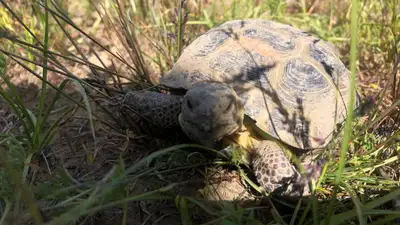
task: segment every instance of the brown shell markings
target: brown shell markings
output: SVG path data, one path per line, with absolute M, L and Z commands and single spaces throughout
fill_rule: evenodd
M 332 133 L 336 124 L 345 118 L 347 98 L 349 94 L 349 72 L 340 60 L 338 55 L 328 43 L 305 32 L 290 26 L 271 21 L 256 19 L 246 19 L 227 22 L 211 30 L 197 38 L 192 44 L 187 47 L 171 71 L 160 79 L 161 84 L 174 88 L 183 88 L 188 89 L 195 83 L 201 81 L 215 81 L 227 83 L 234 89 L 240 98 L 245 110 L 246 114 L 256 120 L 259 127 L 279 139 L 292 146 L 305 149 L 323 147 L 332 137 Z

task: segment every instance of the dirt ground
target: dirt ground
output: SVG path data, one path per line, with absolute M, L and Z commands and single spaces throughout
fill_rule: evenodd
M 185 143 L 189 140 L 178 130 L 156 130 L 145 126 L 133 125 L 128 132 L 128 127 L 119 127 L 120 121 L 116 122 L 97 104 L 93 102 L 91 106 L 99 121 L 95 121 L 96 139 L 93 139 L 92 132 L 86 111 L 78 108 L 74 114 L 67 116 L 58 131 L 53 142 L 46 148 L 41 151 L 31 162 L 32 166 L 28 178 L 34 184 L 38 184 L 38 197 L 48 195 L 48 188 L 53 186 L 66 187 L 70 185 L 81 185 L 102 180 L 123 155 L 125 166 L 134 165 L 140 160 L 157 150 L 181 143 Z M 165 195 L 172 197 L 172 193 L 190 196 L 198 196 L 200 189 L 204 187 L 204 177 L 205 165 L 210 162 L 211 158 L 205 158 L 202 152 L 194 152 L 181 151 L 154 162 L 159 169 L 143 178 L 132 181 L 124 191 L 132 195 L 154 190 L 161 188 L 173 183 L 193 181 L 188 184 L 179 185 Z M 151 200 L 147 201 L 133 201 L 127 205 L 127 216 L 126 224 L 134 225 L 145 224 L 181 224 L 181 218 L 173 200 Z M 41 81 L 15 63 L 10 61 L 7 74 L 16 86 L 18 93 L 27 108 L 34 111 L 38 107 Z M 123 207 L 112 207 L 95 214 L 86 219 L 82 224 L 122 224 L 123 214 Z M 66 109 L 77 105 L 66 97 L 62 97 L 57 103 L 50 117 L 49 122 L 63 115 Z M 71 62 L 66 62 L 69 71 L 81 78 L 97 78 L 85 68 Z M 65 91 L 73 100 L 82 100 L 82 96 L 77 90 L 75 85 L 69 84 Z M 53 85 L 59 85 L 65 78 L 53 72 L 49 72 L 48 79 Z M 45 103 L 49 103 L 57 92 L 48 87 Z M 111 67 L 111 61 L 107 59 L 108 55 L 100 50 L 96 52 L 108 66 Z M 4 103 L 2 117 L 10 121 L 8 117 L 12 113 Z M 57 202 L 41 200 L 40 204 L 43 208 L 50 207 Z M 207 221 L 207 215 L 199 209 L 197 221 Z M 92 53 L 87 52 L 88 58 L 96 62 L 96 57 Z M 44 215 L 50 218 L 55 214 L 44 211 Z M 11 220 L 20 221 L 18 215 L 12 215 Z M 99 120 L 112 124 L 113 128 L 108 127 Z M 89 156 L 97 153 L 92 163 Z M 227 179 L 238 179 L 238 175 L 233 173 L 233 178 Z M 7 124 L 3 124 L 3 129 L 10 125 L 9 121 Z M 94 99 L 99 96 L 93 93 Z M 178 167 L 183 169 L 173 169 Z

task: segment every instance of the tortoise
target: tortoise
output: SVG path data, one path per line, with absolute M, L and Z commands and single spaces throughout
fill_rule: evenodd
M 160 85 L 170 90 L 169 94 L 155 91 L 131 91 L 124 96 L 126 101 L 133 102 L 130 106 L 143 117 L 162 128 L 179 127 L 194 142 L 210 147 L 222 140 L 230 140 L 231 146 L 239 145 L 253 170 L 257 181 L 267 192 L 281 191 L 283 195 L 292 196 L 305 194 L 308 188 L 297 169 L 293 165 L 283 146 L 289 147 L 296 152 L 305 152 L 315 149 L 323 149 L 332 139 L 337 124 L 345 120 L 347 111 L 347 99 L 350 94 L 349 77 L 350 73 L 341 60 L 337 51 L 329 43 L 306 32 L 285 24 L 269 20 L 257 19 L 245 19 L 226 22 L 197 37 L 183 52 L 171 70 L 159 79 Z M 356 91 L 356 99 L 355 110 L 360 100 Z M 231 155 L 233 148 L 224 148 Z

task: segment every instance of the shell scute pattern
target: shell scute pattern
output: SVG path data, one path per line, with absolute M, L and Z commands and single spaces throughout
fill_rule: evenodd
M 224 23 L 218 27 L 218 29 L 222 29 L 235 30 L 240 29 L 250 24 L 250 21 L 244 20 L 233 20 Z
M 308 37 L 312 36 L 311 34 L 305 31 L 302 31 L 294 28 L 290 26 L 287 27 L 279 29 L 287 32 L 290 33 L 288 34 L 296 38 L 303 37 Z
M 193 70 L 183 70 L 183 68 L 175 67 L 169 72 L 169 76 L 163 76 L 160 80 L 161 83 L 170 87 L 179 89 L 182 88 L 186 89 L 191 87 L 194 84 L 203 81 L 220 81 L 217 77 L 213 76 L 206 72 L 195 69 Z
M 270 20 L 256 19 L 252 22 L 255 24 L 255 27 L 259 27 L 265 29 L 272 29 L 272 25 L 276 23 Z
M 262 98 L 253 98 L 255 97 L 251 95 L 251 92 L 247 92 L 245 91 L 242 93 L 238 94 L 242 105 L 247 115 L 254 119 L 255 118 L 263 112 L 264 109 L 265 111 L 265 107 L 264 105 L 265 103 Z
M 261 40 L 267 42 L 273 48 L 278 51 L 285 52 L 290 51 L 295 49 L 296 45 L 296 41 L 292 38 L 283 38 L 280 36 L 266 30 L 260 29 L 250 28 L 243 31 L 243 36 L 246 37 Z
M 292 38 L 308 37 L 312 36 L 311 34 L 305 31 L 300 30 L 289 25 L 284 24 L 280 24 L 276 22 L 273 22 L 274 26 L 279 28 L 276 29 L 281 32 L 286 32 L 288 35 L 294 37 Z
M 200 81 L 210 81 L 215 80 L 212 76 L 206 73 L 202 72 L 199 71 L 199 70 L 195 70 L 188 74 L 188 77 L 186 78 L 188 83 L 196 83 Z
M 212 29 L 205 34 L 201 36 L 192 43 L 187 49 L 188 51 L 192 53 L 194 57 L 205 57 L 207 56 L 211 53 L 215 51 L 229 39 L 231 38 L 231 32 L 220 29 Z
M 263 20 L 240 20 L 226 23 L 197 38 L 184 52 L 170 73 L 163 77 L 160 82 L 168 86 L 189 88 L 194 83 L 203 80 L 212 80 L 226 83 L 232 87 L 238 95 L 247 115 L 255 120 L 261 129 L 295 147 L 305 148 L 310 147 L 324 147 L 319 143 L 313 142 L 312 137 L 322 138 L 329 142 L 329 138 L 325 139 L 334 129 L 334 120 L 342 118 L 344 106 L 345 102 L 338 101 L 337 110 L 332 102 L 337 98 L 337 90 L 331 81 L 339 81 L 339 93 L 345 98 L 348 94 L 348 71 L 338 57 L 336 52 L 325 42 L 290 26 Z M 193 56 L 204 57 L 193 61 Z M 187 71 L 183 77 L 180 71 Z M 179 77 L 173 81 L 173 77 Z
M 295 91 L 288 96 L 283 98 L 286 100 L 294 99 L 290 102 L 296 102 L 296 99 L 299 98 L 303 99 L 311 93 L 323 94 L 323 92 L 329 91 L 329 82 L 322 73 L 319 72 L 313 65 L 308 63 L 301 59 L 296 58 L 289 60 L 285 66 L 280 82 L 282 89 L 282 94 L 289 91 Z
M 334 52 L 333 48 L 326 44 L 322 43 L 320 39 L 319 39 L 310 43 L 309 47 L 310 51 L 310 56 L 315 60 L 322 64 L 325 70 L 330 76 L 335 84 L 337 84 L 340 89 L 347 87 L 348 77 L 347 70 L 344 64 L 333 54 L 330 52 Z
M 209 64 L 210 68 L 214 70 L 224 74 L 224 77 L 226 77 L 226 81 L 233 84 L 233 86 L 238 85 L 242 85 L 249 82 L 258 82 L 262 76 L 266 76 L 267 71 L 268 73 L 269 68 L 273 66 L 274 62 L 271 57 L 264 56 L 254 51 L 247 51 L 243 49 L 227 51 L 222 52 L 211 59 Z
M 238 95 L 247 114 L 251 117 L 255 117 L 264 109 L 263 106 L 265 103 L 263 98 L 256 98 L 253 92 L 257 89 L 262 90 L 262 92 L 271 93 L 272 89 L 268 82 L 270 70 L 274 70 L 276 62 L 272 57 L 263 55 L 255 51 L 249 51 L 242 49 L 222 52 L 211 59 L 209 65 L 212 70 L 220 72 L 220 76 L 216 77 L 223 77 L 222 81 L 230 84 L 234 89 Z
M 293 146 L 307 149 L 311 148 L 320 147 L 321 143 L 317 143 L 313 139 L 314 137 L 323 139 L 328 136 L 331 131 L 330 128 L 334 116 L 330 114 L 331 112 L 329 108 L 327 109 L 322 108 L 327 101 L 329 104 L 329 99 L 321 98 L 316 98 L 315 103 L 313 104 L 304 104 L 301 99 L 297 99 L 296 106 L 290 106 L 284 101 L 273 102 L 270 98 L 266 98 L 266 100 L 258 112 L 260 113 L 253 116 L 257 119 L 259 126 L 263 128 L 266 132 L 275 137 L 284 141 Z M 254 105 L 253 108 L 257 108 Z
M 273 21 L 267 20 L 257 19 L 254 21 L 255 27 L 274 31 L 280 34 L 285 33 L 285 34 L 294 38 L 305 37 L 312 36 L 310 33 L 296 28 L 290 25 L 280 23 Z
M 214 60 L 209 60 L 211 61 L 209 66 L 214 70 L 220 72 L 224 74 L 229 74 L 234 71 L 236 72 L 235 69 L 235 64 L 234 64 L 237 60 L 237 58 L 233 52 L 227 51 L 229 52 L 222 52 L 222 53 L 217 55 Z

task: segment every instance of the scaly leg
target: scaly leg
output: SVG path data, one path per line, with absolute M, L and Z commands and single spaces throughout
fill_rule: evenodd
M 257 180 L 264 189 L 268 192 L 273 192 L 281 196 L 294 197 L 308 196 L 310 193 L 309 183 L 313 178 L 318 177 L 321 170 L 321 168 L 318 163 L 313 167 L 311 173 L 315 176 L 302 175 L 294 168 L 289 159 L 285 154 L 283 148 L 273 141 L 265 140 L 259 143 L 255 147 L 252 158 L 252 164 Z
M 181 111 L 181 107 L 183 98 L 182 96 L 172 95 L 157 92 L 149 91 L 131 91 L 124 95 L 122 102 L 122 107 L 126 107 L 127 111 L 133 114 L 136 114 L 145 119 L 152 124 L 158 127 L 163 128 L 170 128 L 179 126 L 178 116 Z

